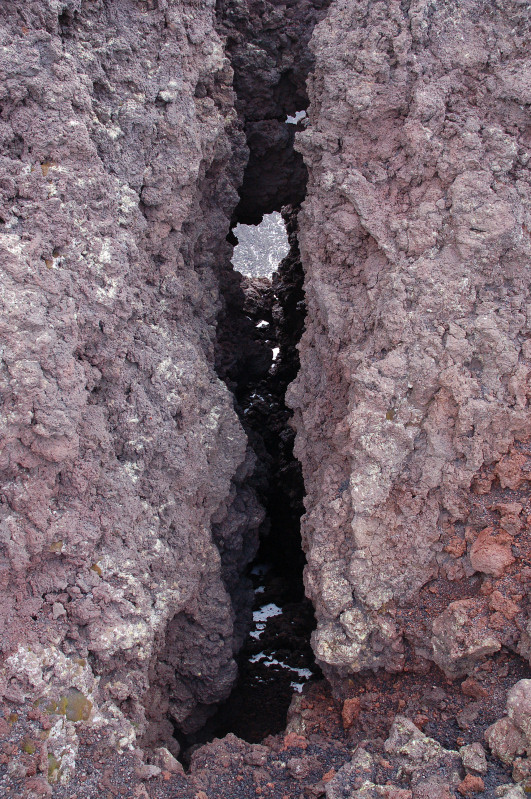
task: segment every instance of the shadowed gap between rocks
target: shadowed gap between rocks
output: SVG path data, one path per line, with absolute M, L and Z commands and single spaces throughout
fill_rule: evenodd
M 240 676 L 228 700 L 221 707 L 206 709 L 207 721 L 198 719 L 176 733 L 186 763 L 194 747 L 231 732 L 253 743 L 284 729 L 291 697 L 317 671 L 309 638 L 315 625 L 313 608 L 304 595 L 302 575 L 305 562 L 300 535 L 300 518 L 303 512 L 304 487 L 301 468 L 293 454 L 294 432 L 290 425 L 291 411 L 285 406 L 285 391 L 299 369 L 297 345 L 303 330 L 305 312 L 303 276 L 297 237 L 297 214 L 306 192 L 307 172 L 301 155 L 294 148 L 296 129 L 306 124 L 303 112 L 309 106 L 305 82 L 314 62 L 308 44 L 315 24 L 325 16 L 330 0 L 259 0 L 218 0 L 216 7 L 218 29 L 226 42 L 226 50 L 234 71 L 235 104 L 248 147 L 249 156 L 227 240 L 236 246 L 236 224 L 257 225 L 267 213 L 282 212 L 289 239 L 289 252 L 271 279 L 244 277 L 229 265 L 220 264 L 218 276 L 223 304 L 218 320 L 215 370 L 233 394 L 235 407 L 249 440 L 248 462 L 256 463 L 240 483 L 235 477 L 234 490 L 244 516 L 246 491 L 257 496 L 265 510 L 257 556 L 242 573 L 242 562 L 226 547 L 224 527 L 213 525 L 213 535 L 221 555 L 226 587 L 231 596 L 235 615 L 234 648 Z M 256 545 L 249 527 L 249 541 L 243 543 L 242 552 L 252 553 Z M 258 621 L 259 615 L 268 616 L 267 623 Z
M 312 604 L 305 598 L 302 577 L 305 561 L 300 538 L 300 518 L 303 512 L 304 487 L 300 465 L 293 455 L 294 433 L 289 423 L 292 414 L 283 402 L 287 386 L 295 378 L 299 365 L 296 345 L 303 330 L 305 311 L 302 270 L 297 238 L 297 209 L 289 206 L 282 209 L 290 250 L 271 279 L 264 277 L 247 277 L 234 270 L 227 276 L 225 296 L 226 306 L 219 323 L 217 349 L 217 370 L 232 392 L 236 409 L 256 459 L 254 471 L 247 481 L 265 508 L 266 516 L 261 528 L 258 554 L 244 577 L 254 594 L 253 605 L 239 610 L 245 617 L 238 622 L 251 630 L 237 656 L 239 678 L 230 696 L 200 730 L 190 734 L 176 733 L 186 761 L 197 746 L 231 732 L 250 742 L 257 742 L 284 729 L 288 709 L 294 692 L 301 690 L 304 683 L 318 674 L 310 644 L 310 635 L 315 625 Z M 228 235 L 233 244 L 237 241 L 232 232 Z M 279 353 L 273 361 L 273 349 Z

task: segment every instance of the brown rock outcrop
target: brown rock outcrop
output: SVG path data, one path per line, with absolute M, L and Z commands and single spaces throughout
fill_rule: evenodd
M 316 61 L 309 83 L 309 124 L 295 139 L 309 171 L 308 193 L 300 220 L 300 237 L 308 310 L 306 330 L 300 345 L 301 371 L 288 393 L 297 429 L 296 455 L 302 462 L 307 494 L 302 536 L 307 557 L 306 586 L 319 620 L 313 647 L 328 675 L 339 676 L 369 668 L 401 669 L 405 661 L 404 635 L 412 643 L 417 657 L 434 658 L 429 624 L 418 634 L 413 617 L 422 625 L 438 601 L 440 614 L 451 599 L 474 599 L 479 585 L 474 569 L 498 576 L 514 562 L 508 538 L 477 542 L 468 557 L 464 532 L 470 513 L 470 488 L 476 475 L 478 493 L 489 491 L 496 474 L 481 485 L 481 469 L 497 464 L 501 502 L 510 503 L 509 489 L 522 485 L 525 452 L 505 458 L 515 440 L 526 441 L 531 433 L 529 409 L 529 209 L 530 187 L 526 108 L 529 101 L 528 19 L 520 2 L 485 4 L 471 0 L 460 3 L 372 3 L 335 0 L 310 42 Z M 419 592 L 431 579 L 445 583 L 441 594 L 437 582 L 419 610 Z

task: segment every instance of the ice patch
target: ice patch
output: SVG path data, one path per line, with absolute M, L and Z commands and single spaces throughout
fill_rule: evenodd
M 269 326 L 269 322 L 266 321 L 266 320 L 262 320 L 256 324 L 256 328 L 261 329 L 262 329 Z
M 265 590 L 265 586 L 262 585 L 262 586 L 257 587 L 254 591 L 255 595 L 256 594 L 264 593 Z
M 273 356 L 273 361 L 276 361 L 277 358 L 280 350 L 278 349 L 280 348 L 273 348 L 272 352 Z

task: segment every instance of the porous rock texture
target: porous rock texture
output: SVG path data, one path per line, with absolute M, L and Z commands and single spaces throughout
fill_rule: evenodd
M 302 539 L 307 556 L 306 589 L 315 606 L 318 624 L 313 641 L 317 659 L 333 680 L 366 669 L 399 670 L 434 660 L 451 678 L 469 673 L 483 658 L 505 646 L 529 656 L 528 575 L 524 562 L 528 554 L 529 440 L 531 425 L 528 402 L 531 318 L 529 301 L 530 217 L 529 128 L 530 78 L 528 10 L 522 2 L 455 2 L 336 0 L 313 32 L 314 70 L 309 79 L 309 125 L 295 137 L 309 171 L 308 193 L 300 219 L 300 241 L 308 309 L 305 332 L 300 345 L 301 370 L 288 395 L 297 430 L 296 455 L 302 462 L 307 496 Z
M 0 789 L 23 797 L 112 795 L 196 799 L 258 795 L 418 799 L 479 792 L 486 771 L 482 734 L 498 761 L 488 760 L 489 798 L 508 775 L 530 787 L 529 684 L 522 673 L 531 653 L 528 583 L 531 458 L 528 398 L 529 264 L 529 18 L 525 3 L 475 0 L 347 0 L 288 2 L 165 0 L 0 0 L 1 265 L 0 458 Z M 231 319 L 232 307 L 246 310 L 258 289 L 227 272 L 229 221 L 257 221 L 263 213 L 302 198 L 307 168 L 310 188 L 300 217 L 287 212 L 292 238 L 298 225 L 308 313 L 300 349 L 301 371 L 289 393 L 307 494 L 303 532 L 306 590 L 316 609 L 315 653 L 333 687 L 313 685 L 293 703 L 288 733 L 253 747 L 230 735 L 195 752 L 188 776 L 161 742 L 177 753 L 172 726 L 193 734 L 235 681 L 234 652 L 242 641 L 249 590 L 241 574 L 254 554 L 263 514 L 252 488 L 254 456 L 215 368 L 216 323 L 247 334 L 254 324 Z M 292 351 L 294 330 L 283 329 L 288 308 L 296 329 L 303 322 L 297 242 L 277 283 L 279 343 Z M 290 152 L 293 130 L 282 119 L 307 103 L 304 82 L 311 67 L 309 118 L 296 137 L 305 164 Z M 241 352 L 225 350 L 222 328 L 217 367 L 238 385 Z M 258 371 L 268 369 L 270 356 L 257 338 Z M 252 155 L 245 179 L 246 140 Z M 523 799 L 523 786 L 505 795 Z
M 0 426 L 0 600 L 1 698 L 12 703 L 36 698 L 62 708 L 49 741 L 49 754 L 57 757 L 60 780 L 67 779 L 76 757 L 75 723 L 92 709 L 94 724 L 114 730 L 112 741 L 124 747 L 144 733 L 146 741 L 171 740 L 173 726 L 200 724 L 209 706 L 227 695 L 234 679 L 234 613 L 229 592 L 237 594 L 238 573 L 253 555 L 262 514 L 252 491 L 241 485 L 254 464 L 229 394 L 213 369 L 216 316 L 221 306 L 216 274 L 231 256 L 226 239 L 247 152 L 234 107 L 231 68 L 215 28 L 214 3 L 58 0 L 0 4 L 1 164 L 0 195 L 1 299 Z

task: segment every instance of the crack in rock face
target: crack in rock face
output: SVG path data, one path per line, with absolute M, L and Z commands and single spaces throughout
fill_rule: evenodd
M 273 795 L 404 799 L 500 794 L 522 799 L 531 786 L 530 711 L 531 442 L 530 395 L 530 31 L 528 10 L 522 0 L 403 0 L 29 0 L 0 6 L 0 794 L 65 797 L 127 792 L 136 799 Z M 190 776 L 176 762 L 180 738 L 198 736 L 236 684 L 238 655 L 250 629 L 255 596 L 249 573 L 258 551 L 277 566 L 283 586 L 316 622 L 312 648 L 329 684 L 310 685 L 292 702 L 286 734 L 254 747 L 231 734 L 192 753 Z M 236 224 L 255 225 L 272 212 L 282 212 L 291 250 L 271 281 L 239 276 L 231 266 Z M 278 646 L 265 655 L 261 637 L 250 655 L 268 671 L 286 661 Z M 266 591 L 257 602 L 285 607 Z
M 172 727 L 194 731 L 229 692 L 237 673 L 234 657 L 246 632 L 250 590 L 242 577 L 257 548 L 263 512 L 249 479 L 256 460 L 233 409 L 233 399 L 214 371 L 216 323 L 227 306 L 231 248 L 226 239 L 248 155 L 242 128 L 248 123 L 271 122 L 285 158 L 298 163 L 281 179 L 302 197 L 305 171 L 293 148 L 293 127 L 279 121 L 302 106 L 307 65 L 295 66 L 317 17 L 305 19 L 288 4 L 285 10 L 301 43 L 294 48 L 282 40 L 282 68 L 272 76 L 261 66 L 261 85 L 270 98 L 263 116 L 241 110 L 234 93 L 223 12 L 210 1 L 198 7 L 176 2 L 50 2 L 0 8 L 1 31 L 6 48 L 2 60 L 3 175 L 0 199 L 2 262 L 3 341 L 0 383 L 2 405 L 1 582 L 3 656 L 2 696 L 14 702 L 30 701 L 46 673 L 46 701 L 65 689 L 71 663 L 84 662 L 94 714 L 111 730 L 122 724 L 121 747 L 140 737 L 147 747 L 163 742 L 178 751 Z M 260 46 L 274 59 L 285 12 L 269 4 L 266 21 L 247 9 L 243 35 L 268 21 Z M 272 183 L 267 202 L 276 208 L 292 195 L 286 188 L 280 200 Z M 247 45 L 235 25 L 231 49 Z M 57 766 L 57 778 L 65 781 L 72 770 Z M 49 654 L 58 650 L 68 663 Z M 243 72 L 254 62 L 246 56 Z

